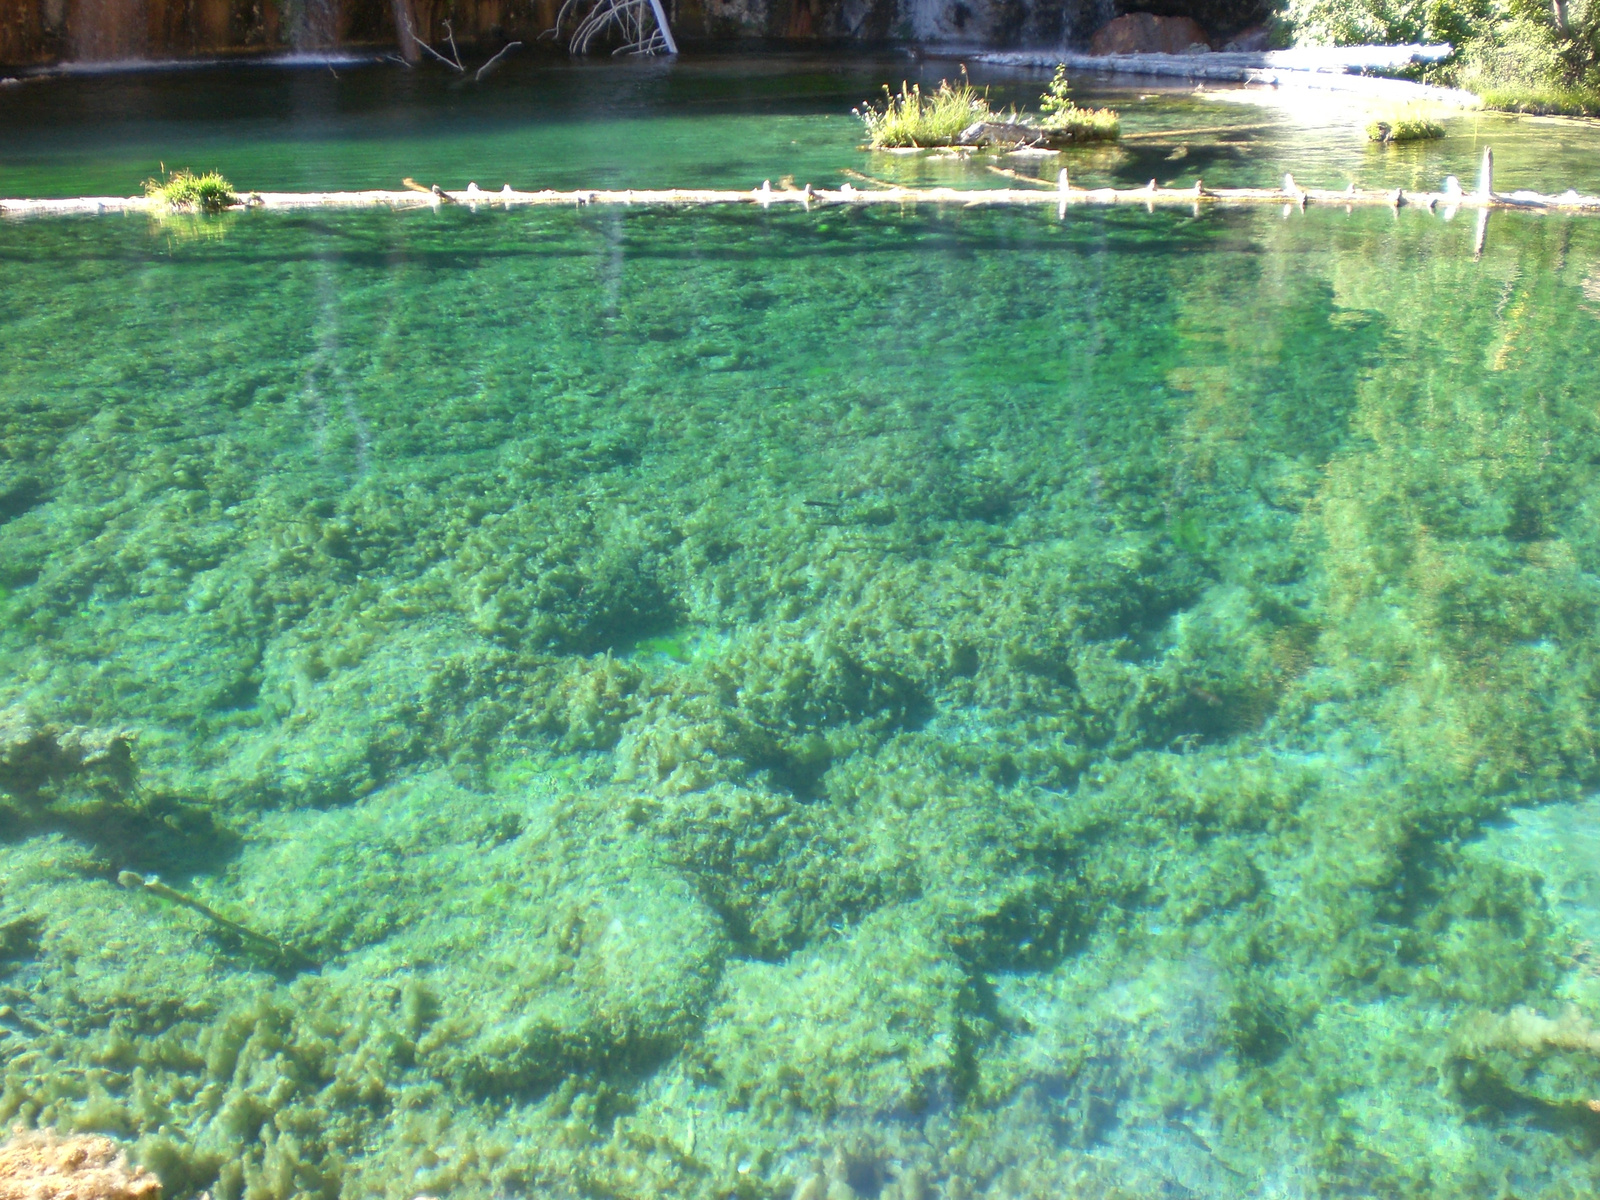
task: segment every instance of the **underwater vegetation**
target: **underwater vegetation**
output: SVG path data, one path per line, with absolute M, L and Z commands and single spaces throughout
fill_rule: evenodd
M 502 1196 L 936 1200 L 1136 1196 L 1580 1196 L 1595 1189 L 1600 1097 L 1600 920 L 1522 815 L 1580 813 L 1600 778 L 1599 425 L 1592 297 L 1600 234 L 1580 222 L 1505 220 L 1474 262 L 1470 228 L 1417 213 L 1184 213 L 848 212 L 822 228 L 803 213 L 591 209 L 484 214 L 286 214 L 184 242 L 106 222 L 19 224 L 0 353 L 0 1120 L 119 1139 L 172 1197 Z

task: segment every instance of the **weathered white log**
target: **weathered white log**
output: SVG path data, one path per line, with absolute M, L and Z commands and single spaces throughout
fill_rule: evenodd
M 650 5 L 656 20 L 657 27 L 668 53 L 672 55 L 677 55 L 679 51 L 672 33 L 669 22 L 660 0 L 650 0 Z
M 1492 147 L 1486 146 L 1481 161 L 1478 191 L 1480 201 L 1486 203 L 1493 201 L 1493 158 Z
M 660 49 L 676 56 L 678 51 L 661 0 L 564 0 L 557 14 L 555 28 L 548 32 L 557 35 L 569 17 L 577 17 L 577 23 L 568 42 L 569 51 L 576 54 L 586 54 L 595 39 L 614 29 L 622 35 L 623 43 L 612 54 L 654 55 Z
M 1406 194 L 1403 190 L 1307 189 L 1287 177 L 1281 188 L 1161 188 L 1153 180 L 1143 188 L 1072 188 L 1062 171 L 1054 188 L 1044 179 L 1029 189 L 904 188 L 873 179 L 878 188 L 863 190 L 846 183 L 836 189 L 763 186 L 751 191 L 680 189 L 596 191 L 516 191 L 507 186 L 499 192 L 451 191 L 410 181 L 414 190 L 295 193 L 249 193 L 235 209 L 372 208 L 408 209 L 450 203 L 512 207 L 587 204 L 648 204 L 673 205 L 818 203 L 1004 206 L 1039 204 L 1110 205 L 1123 203 L 1189 205 L 1204 201 L 1217 204 L 1329 204 L 1398 207 L 1414 205 L 1600 214 L 1600 196 L 1585 196 L 1569 191 L 1554 196 L 1527 191 L 1496 193 L 1490 188 L 1470 195 L 1457 191 Z M 160 216 L 162 208 L 145 196 L 53 199 L 0 199 L 0 214 L 10 216 L 95 213 L 141 213 Z
M 1450 45 L 1308 47 L 1278 51 L 1181 54 L 1126 54 L 1098 56 L 1069 51 L 992 51 L 960 54 L 932 52 L 936 56 L 1050 70 L 1060 63 L 1070 70 L 1168 76 L 1200 81 L 1240 82 L 1274 87 L 1343 90 L 1392 101 L 1429 100 L 1465 107 L 1479 107 L 1481 99 L 1469 91 L 1359 73 L 1377 70 L 1393 70 L 1416 63 L 1436 62 L 1452 53 Z

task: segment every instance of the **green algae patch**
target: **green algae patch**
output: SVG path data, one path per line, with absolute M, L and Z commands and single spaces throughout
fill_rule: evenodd
M 730 1101 L 776 1120 L 794 1107 L 825 1118 L 846 1110 L 869 1116 L 915 1115 L 952 1102 L 965 1085 L 964 1048 L 974 1005 L 962 970 L 915 907 L 889 907 L 872 914 L 860 927 L 779 964 L 744 962 L 726 972 L 703 1039 L 707 1067 L 730 1092 Z
M 1569 349 L 1594 337 L 1594 235 L 1578 225 L 1511 223 L 1475 262 L 1460 224 L 1308 211 L 1304 220 L 1108 211 L 1058 225 L 1007 212 L 858 213 L 821 229 L 802 213 L 576 212 L 286 215 L 192 242 L 24 224 L 12 285 L 32 297 L 0 340 L 0 403 L 18 497 L 1 526 L 0 710 L 11 714 L 0 857 L 0 1120 L 124 1137 L 178 1198 L 577 1192 L 618 1197 L 971 1196 L 1326 1194 L 1484 1196 L 1512 1175 L 1529 1195 L 1586 1194 L 1594 1056 L 1584 875 L 1559 872 L 1568 814 L 1600 783 L 1596 365 Z M 202 917 L 114 883 L 123 870 L 166 885 L 321 964 L 291 976 Z M 1458 319 L 1440 324 L 1422 298 L 1459 296 Z

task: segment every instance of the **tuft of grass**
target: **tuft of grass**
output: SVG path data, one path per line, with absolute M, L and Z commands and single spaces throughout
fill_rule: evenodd
M 158 179 L 153 178 L 145 180 L 144 189 L 147 197 L 177 211 L 202 212 L 218 212 L 236 203 L 237 197 L 230 182 L 219 173 L 214 171 L 198 175 L 187 169 L 181 169 Z
M 1040 129 L 1050 134 L 1052 141 L 1087 142 L 1116 140 L 1120 135 L 1120 116 L 1113 109 L 1092 109 L 1080 107 L 1072 101 L 1064 64 L 1058 64 L 1053 77 L 1040 99 L 1041 118 Z
M 989 119 L 992 115 L 986 94 L 969 85 L 963 68 L 963 78 L 957 85 L 942 79 L 934 92 L 925 94 L 918 85 L 903 84 L 899 93 L 891 93 L 888 85 L 884 85 L 884 103 L 881 110 L 868 101 L 852 111 L 864 125 L 869 145 L 873 148 L 925 147 L 952 145 L 972 122 Z
M 1535 115 L 1600 116 L 1600 91 L 1553 85 L 1541 87 L 1506 87 L 1485 89 L 1480 95 L 1485 108 L 1502 111 Z
M 1386 120 L 1375 120 L 1367 125 L 1366 132 L 1369 140 L 1383 144 L 1409 142 L 1436 139 L 1444 136 L 1445 130 L 1443 125 L 1429 118 L 1408 115 L 1392 117 Z

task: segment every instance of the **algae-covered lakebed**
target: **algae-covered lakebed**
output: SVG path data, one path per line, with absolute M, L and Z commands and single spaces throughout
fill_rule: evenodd
M 0 233 L 0 1119 L 122 1137 L 177 1197 L 390 1196 L 957 1200 L 1045 1197 L 1586 1196 L 1600 1173 L 1600 802 L 1600 222 L 1497 213 L 1478 261 L 1470 222 L 1421 212 L 850 210 L 378 211 L 15 221 Z M 150 878 L 254 933 L 247 938 L 142 882 Z

